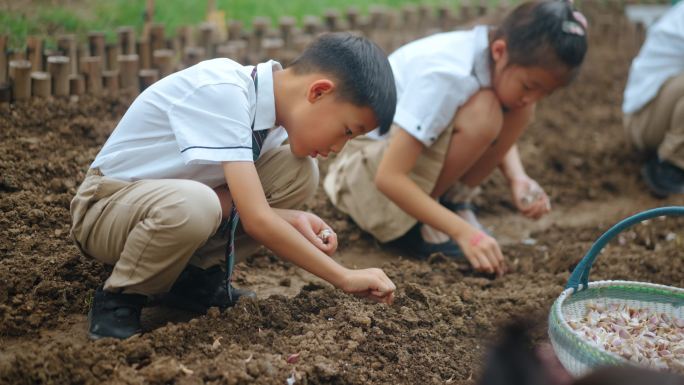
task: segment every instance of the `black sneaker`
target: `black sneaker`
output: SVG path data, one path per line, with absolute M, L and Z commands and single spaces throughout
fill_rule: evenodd
M 395 241 L 393 243 L 415 257 L 421 259 L 427 259 L 434 254 L 441 254 L 447 257 L 464 261 L 466 260 L 463 252 L 459 246 L 454 242 L 451 239 L 445 242 L 436 244 L 427 242 L 423 239 L 420 230 L 422 223 L 418 222 L 415 226 L 410 229 L 407 233 Z
M 684 170 L 669 162 L 659 160 L 657 156 L 653 156 L 645 163 L 641 170 L 642 177 L 649 188 L 654 195 L 660 198 L 664 198 L 672 194 L 680 194 L 684 193 Z
M 121 339 L 125 339 L 142 332 L 140 321 L 140 317 L 142 308 L 147 302 L 147 296 L 136 294 L 123 294 L 108 292 L 98 288 L 95 294 L 91 309 L 88 315 L 89 325 L 89 337 L 94 340 L 107 337 L 111 337 Z
M 206 313 L 210 307 L 217 307 L 223 310 L 234 305 L 241 297 L 245 297 L 252 298 L 256 297 L 256 293 L 252 291 L 235 288 L 231 285 L 231 290 L 232 298 L 227 292 L 225 282 L 225 274 L 220 266 L 214 266 L 205 270 L 188 264 L 172 287 L 169 292 L 159 296 L 155 301 L 163 305 L 197 313 Z

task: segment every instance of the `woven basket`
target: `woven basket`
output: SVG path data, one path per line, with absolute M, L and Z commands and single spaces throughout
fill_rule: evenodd
M 627 281 L 600 281 L 588 283 L 589 272 L 596 257 L 608 242 L 622 231 L 644 220 L 662 216 L 684 216 L 684 206 L 651 209 L 627 218 L 612 227 L 596 241 L 574 270 L 565 289 L 553 304 L 549 317 L 549 336 L 557 356 L 565 368 L 574 376 L 581 376 L 595 367 L 613 365 L 631 365 L 635 364 L 614 353 L 602 349 L 590 343 L 574 331 L 568 324 L 567 320 L 576 320 L 586 314 L 586 304 L 593 303 L 608 305 L 613 304 L 622 304 L 635 308 L 641 308 L 678 317 L 684 319 L 684 289 L 655 284 Z

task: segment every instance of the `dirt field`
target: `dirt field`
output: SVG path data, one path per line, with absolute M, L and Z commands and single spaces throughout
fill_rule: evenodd
M 600 234 L 618 220 L 634 212 L 661 205 L 684 204 L 684 198 L 657 200 L 648 195 L 637 174 L 642 159 L 627 148 L 622 133 L 620 106 L 629 64 L 639 46 L 617 16 L 612 24 L 595 24 L 589 56 L 581 75 L 573 85 L 540 103 L 537 119 L 520 144 L 528 173 L 539 180 L 553 199 L 554 212 L 536 223 L 515 215 L 502 179 L 494 176 L 477 202 L 482 208 L 482 219 L 500 240 L 513 272 L 499 280 L 470 272 L 467 267 L 439 257 L 426 262 L 403 258 L 401 250 L 382 248 L 329 205 L 321 192 L 312 208 L 333 225 L 342 238 L 337 259 L 349 266 L 382 266 L 399 288 L 394 306 L 377 306 L 347 295 L 265 252 L 239 265 L 237 285 L 258 291 L 259 299 L 241 302 L 227 312 L 196 316 L 157 308 L 145 309 L 143 317 L 148 333 L 122 342 L 107 339 L 90 343 L 86 336 L 86 313 L 95 289 L 108 275 L 108 268 L 81 256 L 68 238 L 70 200 L 95 154 L 127 107 L 128 99 L 33 102 L 28 105 L 0 107 L 0 384 L 70 383 L 167 384 L 284 384 L 289 377 L 297 384 L 344 384 L 349 383 L 474 384 L 489 340 L 510 317 L 530 316 L 543 320 L 576 263 Z M 653 220 L 626 233 L 601 254 L 590 279 L 627 279 L 684 287 L 684 264 L 681 257 L 684 219 Z M 543 324 L 534 332 L 538 340 L 545 339 Z M 287 363 L 291 354 L 299 354 L 297 362 Z

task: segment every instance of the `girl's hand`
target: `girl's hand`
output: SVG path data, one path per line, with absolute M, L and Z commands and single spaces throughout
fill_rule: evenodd
M 520 212 L 528 218 L 537 219 L 550 212 L 551 208 L 550 201 L 548 196 L 537 182 L 527 176 L 511 180 L 511 189 L 514 203 Z
M 396 287 L 392 281 L 386 275 L 383 270 L 376 268 L 367 268 L 369 269 L 348 270 L 340 287 L 343 291 L 360 297 L 367 298 L 376 302 L 392 304 Z
M 326 254 L 330 256 L 336 251 L 338 244 L 337 234 L 320 218 L 314 214 L 302 211 L 298 211 L 289 221 L 306 239 Z
M 467 260 L 470 262 L 474 270 L 489 273 L 496 273 L 497 276 L 502 276 L 506 271 L 506 267 L 504 257 L 496 240 L 483 231 L 472 228 L 456 240 L 463 251 Z

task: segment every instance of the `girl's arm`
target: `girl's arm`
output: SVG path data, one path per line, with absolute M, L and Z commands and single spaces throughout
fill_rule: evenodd
M 550 201 L 548 196 L 537 182 L 529 177 L 526 173 L 520 157 L 518 149 L 515 143 L 505 155 L 500 165 L 500 170 L 509 182 L 516 207 L 520 210 L 522 214 L 533 219 L 537 219 L 550 211 Z
M 517 144 L 513 144 L 502 160 L 500 165 L 500 169 L 505 177 L 509 182 L 517 179 L 521 179 L 528 178 L 523 165 L 517 148 Z
M 444 207 L 432 198 L 410 179 L 409 175 L 423 150 L 423 144 L 399 127 L 394 127 L 395 133 L 391 139 L 378 168 L 375 179 L 376 187 L 398 206 L 407 213 L 419 221 L 429 225 L 447 234 L 459 244 L 474 269 L 502 274 L 504 270 L 503 257 L 499 248 L 494 239 L 488 236 L 482 236 L 479 231 L 471 226 L 457 215 Z

